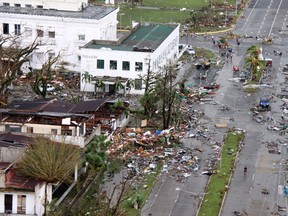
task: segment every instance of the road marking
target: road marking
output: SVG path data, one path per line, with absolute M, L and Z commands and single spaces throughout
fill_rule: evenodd
M 254 181 L 255 174 L 252 175 L 252 180 Z
M 273 29 L 274 24 L 276 20 L 278 14 L 283 0 L 281 0 L 281 1 L 277 9 L 276 14 L 272 23 L 269 34 L 268 35 L 269 38 L 271 34 Z
M 178 194 L 175 200 L 175 204 L 178 200 L 179 196 L 179 194 Z
M 171 209 L 168 216 L 170 216 L 172 214 L 172 210 L 174 209 Z

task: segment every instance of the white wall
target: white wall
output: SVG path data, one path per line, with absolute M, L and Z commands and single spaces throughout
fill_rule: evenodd
M 119 76 L 124 78 L 139 79 L 139 75 L 146 74 L 148 69 L 148 59 L 150 59 L 150 64 L 153 71 L 159 70 L 159 67 L 171 62 L 176 62 L 178 58 L 179 34 L 179 25 L 160 45 L 153 53 L 145 52 L 136 52 L 106 49 L 104 44 L 102 49 L 84 48 L 81 49 L 81 73 L 89 72 L 92 76 L 106 76 L 115 77 Z M 95 89 L 95 82 L 87 83 L 81 82 L 81 90 L 93 92 Z M 130 61 L 130 71 L 122 71 L 122 61 Z M 135 71 L 135 62 L 143 62 L 143 68 L 142 72 Z M 117 70 L 110 70 L 110 60 L 114 60 L 117 61 Z M 99 59 L 104 60 L 104 69 L 97 69 L 97 60 L 101 60 Z M 141 94 L 145 91 L 132 89 L 130 93 L 135 94 Z
M 46 53 L 46 56 L 42 58 L 38 58 L 36 54 L 33 57 L 31 66 L 36 69 L 40 69 L 42 65 L 48 58 L 48 52 L 53 52 L 56 56 L 60 51 L 61 55 L 61 60 L 69 63 L 70 64 L 67 69 L 80 72 L 80 62 L 78 58 L 80 55 L 80 47 L 93 39 L 116 40 L 117 34 L 116 30 L 117 28 L 117 13 L 120 9 L 116 9 L 99 20 L 91 19 L 71 18 L 58 16 L 38 16 L 26 14 L 18 14 L 0 13 L 0 27 L 4 23 L 10 24 L 9 25 L 10 34 L 14 35 L 14 24 L 21 24 L 21 33 L 22 45 L 25 46 L 29 45 L 34 41 L 37 36 L 37 29 L 40 29 L 44 31 L 44 36 L 37 39 L 43 44 L 38 47 L 37 53 L 42 54 Z M 48 38 L 48 31 L 55 31 L 55 38 Z M 79 35 L 85 35 L 85 40 L 79 40 Z M 3 34 L 2 26 L 0 29 L 0 34 Z
M 12 191 L 1 191 L 0 194 L 0 214 L 2 213 L 6 213 L 4 212 L 5 208 L 4 203 L 5 201 L 4 196 L 5 198 L 5 194 L 9 194 L 13 195 L 12 213 L 15 214 L 17 214 L 17 195 L 26 195 L 26 214 L 34 215 L 36 212 L 34 212 L 35 201 L 36 197 L 34 192 L 29 192 L 25 191 L 21 192 L 17 192 L 10 190 Z
M 32 7 L 36 8 L 37 5 L 39 5 L 43 6 L 43 9 L 54 9 L 72 11 L 80 11 L 82 8 L 82 6 L 88 5 L 88 0 L 68 0 L 70 1 L 64 0 L 44 0 L 46 1 L 40 0 L 29 0 L 31 1 L 25 0 L 2 0 L 1 2 L 0 0 L 0 5 L 3 5 L 1 4 L 10 2 L 10 6 L 14 6 L 14 4 L 21 4 L 21 7 L 25 7 L 26 4 L 28 4 L 32 5 Z
M 35 188 L 35 213 L 39 216 L 43 215 L 44 211 L 44 207 L 43 205 L 45 202 L 45 185 L 44 183 L 42 184 L 38 184 Z M 47 201 L 49 204 L 52 200 L 52 186 L 53 185 L 49 184 L 47 186 Z

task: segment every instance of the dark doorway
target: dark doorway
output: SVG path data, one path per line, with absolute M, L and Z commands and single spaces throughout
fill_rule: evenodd
M 13 199 L 13 195 L 11 194 L 5 194 L 4 201 L 5 199 L 4 203 L 5 207 L 5 213 L 12 213 L 12 207 Z

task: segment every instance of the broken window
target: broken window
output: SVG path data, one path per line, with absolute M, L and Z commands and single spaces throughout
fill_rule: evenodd
M 27 133 L 31 133 L 32 135 L 33 131 L 33 127 L 27 127 Z
M 143 63 L 141 62 L 135 62 L 135 71 L 143 71 Z
M 21 132 L 21 127 L 19 126 L 14 125 L 16 126 L 13 125 L 6 125 L 5 128 L 5 132 Z
M 18 195 L 17 198 L 17 214 L 26 214 L 26 195 Z
M 41 29 L 37 29 L 37 36 L 39 37 L 43 37 L 44 35 L 44 31 Z
M 110 60 L 110 69 L 113 70 L 117 70 L 117 61 L 115 60 Z
M 61 135 L 70 136 L 72 136 L 72 130 L 66 129 L 61 129 Z

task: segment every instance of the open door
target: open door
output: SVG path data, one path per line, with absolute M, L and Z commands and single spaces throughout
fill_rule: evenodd
M 12 194 L 11 194 L 5 194 L 4 201 L 4 207 L 5 213 L 12 213 L 13 196 Z

